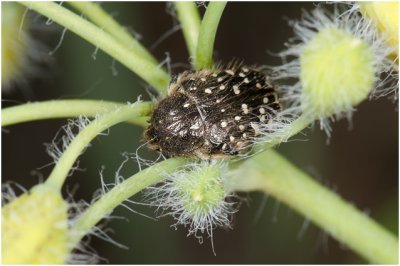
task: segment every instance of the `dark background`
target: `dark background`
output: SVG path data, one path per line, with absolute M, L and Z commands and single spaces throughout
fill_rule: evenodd
M 209 238 L 201 246 L 194 237 L 186 237 L 187 229 L 180 227 L 175 231 L 171 226 L 174 222 L 170 217 L 163 217 L 155 221 L 129 211 L 119 206 L 113 214 L 125 218 L 108 220 L 106 227 L 113 230 L 108 235 L 130 249 L 122 249 L 95 237 L 91 238 L 91 246 L 104 259 L 100 262 L 117 264 L 200 263 L 235 263 L 289 264 L 296 263 L 317 264 L 367 263 L 358 256 L 308 221 L 284 205 L 259 193 L 244 195 L 247 199 L 233 220 L 233 230 L 218 229 L 214 231 L 214 244 L 217 256 L 213 255 Z M 296 136 L 293 141 L 279 145 L 278 150 L 294 163 L 396 234 L 398 230 L 398 114 L 397 103 L 388 98 L 382 98 L 378 100 L 364 102 L 357 107 L 352 120 L 352 130 L 347 120 L 341 120 L 332 124 L 333 132 L 328 145 L 326 135 L 316 127 L 306 130 L 307 136 Z M 51 57 L 53 61 L 39 77 L 28 80 L 30 86 L 20 86 L 10 93 L 1 95 L 3 108 L 30 101 L 40 101 L 52 99 L 100 99 L 123 102 L 136 100 L 139 94 L 145 100 L 149 100 L 146 83 L 119 63 L 114 64 L 119 75 L 112 74 L 112 59 L 100 50 L 93 60 L 94 47 L 68 30 L 60 47 Z M 237 3 L 227 4 L 218 29 L 215 46 L 215 61 L 227 62 L 234 57 L 243 58 L 247 64 L 277 64 L 281 61 L 270 55 L 266 51 L 278 52 L 284 48 L 284 43 L 294 34 L 284 18 L 299 18 L 303 8 L 310 9 L 314 7 L 314 3 Z M 42 167 L 53 161 L 45 152 L 44 143 L 49 143 L 66 120 L 60 119 L 25 123 L 7 127 L 2 133 L 2 182 L 14 180 L 28 189 L 39 182 L 38 171 L 45 179 L 52 170 L 52 166 Z M 75 201 L 82 199 L 90 201 L 94 192 L 100 187 L 100 168 L 105 165 L 104 177 L 107 182 L 113 182 L 115 172 L 123 160 L 122 152 L 134 152 L 143 141 L 141 128 L 127 124 L 121 124 L 111 128 L 109 136 L 97 137 L 85 154 L 80 157 L 80 167 L 87 170 L 75 172 L 67 181 L 66 188 L 75 191 L 73 196 Z M 141 35 L 144 46 L 149 48 L 161 36 L 175 25 L 176 19 L 170 15 L 172 8 L 163 3 L 105 3 L 101 5 L 120 22 Z M 166 52 L 170 56 L 173 74 L 182 71 L 188 64 L 188 55 L 182 35 L 179 31 L 171 35 L 152 51 L 161 62 L 166 58 Z M 54 24 L 48 26 L 32 12 L 28 12 L 39 30 L 34 31 L 35 37 L 47 45 L 49 51 L 54 49 L 60 39 L 62 28 Z M 137 164 L 132 159 L 121 172 L 126 178 L 137 172 Z M 137 205 L 129 205 L 137 211 L 155 217 L 154 209 Z M 139 153 L 146 158 L 155 159 L 157 155 L 143 147 Z M 140 196 L 135 196 L 133 200 L 140 201 Z

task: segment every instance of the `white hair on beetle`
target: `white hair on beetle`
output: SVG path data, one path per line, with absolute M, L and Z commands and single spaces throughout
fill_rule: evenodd
M 297 107 L 290 107 L 290 106 L 282 111 L 268 110 L 272 112 L 267 114 L 266 115 L 266 122 L 251 123 L 251 125 L 258 133 L 258 135 L 251 138 L 249 144 L 243 147 L 242 148 L 243 152 L 239 153 L 236 157 L 232 158 L 231 161 L 240 161 L 244 159 L 249 158 L 267 149 L 284 142 L 287 142 L 290 137 L 292 137 L 292 124 L 299 116 Z M 281 102 L 285 102 L 281 98 L 280 99 Z

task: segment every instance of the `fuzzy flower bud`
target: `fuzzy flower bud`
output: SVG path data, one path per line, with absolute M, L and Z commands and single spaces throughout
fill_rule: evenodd
M 212 230 L 217 226 L 229 226 L 231 215 L 236 212 L 235 203 L 231 202 L 228 189 L 222 174 L 225 166 L 220 162 L 202 162 L 189 165 L 183 170 L 176 172 L 167 178 L 162 184 L 149 188 L 148 194 L 151 203 L 158 207 L 162 212 L 173 216 L 176 220 L 175 226 L 182 223 L 185 226 L 189 225 L 189 231 L 188 235 L 194 234 L 201 242 L 203 238 L 197 234 L 198 232 L 205 233 L 212 237 Z
M 395 54 L 395 49 L 388 44 L 387 37 L 379 32 L 370 20 L 361 16 L 357 5 L 342 12 L 339 7 L 335 6 L 334 12 L 327 11 L 320 7 L 308 12 L 304 12 L 301 21 L 290 21 L 296 36 L 287 43 L 288 48 L 279 53 L 286 63 L 279 66 L 272 67 L 273 76 L 271 80 L 279 83 L 283 99 L 294 113 L 301 114 L 309 120 L 320 120 L 321 127 L 329 134 L 328 119 L 345 115 L 350 118 L 355 106 L 369 97 L 379 97 L 397 92 L 398 74 L 398 66 L 389 55 Z M 288 83 L 288 79 L 293 79 L 295 84 Z
M 399 2 L 395 1 L 390 2 L 359 2 L 360 10 L 362 14 L 372 19 L 377 26 L 378 30 L 384 34 L 387 38 L 389 43 L 396 49 L 398 56 L 399 34 Z
M 6 2 L 8 3 L 2 3 L 2 67 L 2 87 L 7 88 L 9 83 L 20 75 L 22 71 L 28 63 L 28 38 L 26 34 L 24 34 L 25 28 L 24 24 L 21 24 L 25 8 L 16 3 Z
M 206 215 L 218 206 L 219 202 L 223 201 L 225 196 L 224 187 L 220 179 L 220 168 L 213 166 L 207 166 L 197 169 L 190 173 L 191 179 L 183 178 L 176 178 L 174 181 L 177 191 L 180 195 L 185 211 L 194 218 Z
M 46 45 L 36 38 L 44 29 L 40 23 L 34 22 L 26 11 L 26 8 L 15 2 L 1 2 L 2 9 L 1 37 L 1 74 L 2 92 L 8 93 L 14 88 L 25 89 L 27 82 L 30 78 L 41 76 L 48 70 L 48 64 L 51 60 Z
M 366 98 L 372 89 L 375 79 L 374 54 L 372 49 L 367 42 L 343 30 L 333 27 L 326 27 L 318 32 L 305 46 L 300 57 L 300 80 L 303 87 L 301 101 L 303 112 L 308 112 L 313 114 L 320 118 L 324 118 L 345 111 L 358 104 Z
M 13 200 L 7 204 L 2 208 L 2 264 L 62 264 L 66 262 L 67 257 L 69 250 L 67 247 L 67 204 L 63 199 L 59 191 L 55 190 L 47 185 L 43 184 L 34 187 L 28 192 Z

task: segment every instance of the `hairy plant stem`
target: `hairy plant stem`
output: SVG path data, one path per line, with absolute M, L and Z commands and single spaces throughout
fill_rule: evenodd
M 181 25 L 184 36 L 189 54 L 192 59 L 192 66 L 196 61 L 196 50 L 197 42 L 199 34 L 200 26 L 200 16 L 196 5 L 194 2 L 178 1 L 174 2 L 174 3 L 178 18 L 181 23 Z
M 119 41 L 93 24 L 84 19 L 65 8 L 53 2 L 18 2 L 30 8 L 51 19 L 57 23 L 67 28 L 89 42 L 98 47 L 123 64 L 155 88 L 161 92 L 166 92 L 170 79 L 170 75 L 166 72 L 158 65 L 144 58 L 134 47 L 129 48 Z
M 227 3 L 226 1 L 219 1 L 217 2 L 210 2 L 204 15 L 203 19 L 201 23 L 199 35 L 197 43 L 196 54 L 196 60 L 195 69 L 198 70 L 205 68 L 213 68 L 213 60 L 212 58 L 213 54 L 213 50 L 217 28 L 224 9 Z
M 136 117 L 148 115 L 151 111 L 152 104 L 146 103 L 136 103 L 133 104 L 117 108 L 113 111 L 106 113 L 92 121 L 90 124 L 80 131 L 78 135 L 74 138 L 57 162 L 46 183 L 51 185 L 56 188 L 61 189 L 62 186 L 69 172 L 77 158 L 94 137 L 96 137 L 99 133 L 116 124 L 124 121 L 132 119 L 132 117 Z
M 78 117 L 82 115 L 89 117 L 96 117 L 94 116 L 114 110 L 118 107 L 126 106 L 127 104 L 115 102 L 95 100 L 51 100 L 48 101 L 29 103 L 2 109 L 1 114 L 1 126 L 6 126 L 24 122 L 34 121 L 38 120 L 60 118 Z M 125 122 L 127 122 L 141 126 L 146 126 L 148 118 L 146 115 L 145 117 L 133 117 Z M 152 106 L 153 102 L 146 102 L 142 104 L 148 104 Z
M 187 160 L 182 158 L 172 158 L 147 168 L 125 180 L 106 193 L 83 213 L 73 225 L 71 229 L 70 242 L 74 246 L 79 242 L 81 238 L 89 232 L 92 227 L 96 225 L 99 221 L 109 213 L 116 207 L 124 201 L 149 186 L 161 180 L 166 176 L 174 172 L 179 168 L 187 164 Z
M 297 134 L 314 122 L 315 118 L 308 115 L 303 114 L 295 120 L 289 124 L 281 131 L 272 133 L 267 136 L 268 142 L 264 143 L 262 138 L 259 143 L 255 143 L 253 147 L 252 152 L 254 153 L 268 149 L 272 148 L 277 145 L 281 143 L 285 142 L 291 137 Z
M 152 54 L 123 27 L 116 21 L 106 12 L 102 9 L 100 5 L 94 2 L 82 1 L 69 1 L 65 2 L 75 9 L 83 14 L 88 18 L 94 23 L 114 37 L 119 41 L 124 44 L 127 48 L 135 50 L 136 53 L 141 56 L 145 59 L 154 64 L 158 65 L 158 61 L 154 58 Z
M 302 171 L 294 166 L 282 156 L 272 150 L 267 150 L 245 161 L 236 165 L 235 169 L 231 172 L 232 178 L 233 189 L 237 191 L 261 191 L 274 197 L 283 202 L 325 230 L 332 236 L 348 246 L 369 261 L 373 263 L 384 264 L 398 264 L 398 239 L 392 234 L 365 214 L 361 212 L 352 205 L 344 200 L 335 193 L 324 187 Z

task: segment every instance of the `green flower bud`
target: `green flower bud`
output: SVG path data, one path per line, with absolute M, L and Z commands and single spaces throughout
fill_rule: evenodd
M 279 84 L 282 100 L 286 105 L 286 113 L 290 112 L 294 115 L 300 116 L 309 121 L 320 120 L 321 129 L 325 130 L 328 135 L 330 130 L 329 119 L 333 116 L 340 117 L 344 115 L 349 118 L 357 104 L 369 97 L 375 98 L 395 93 L 398 89 L 398 66 L 391 56 L 397 52 L 388 42 L 387 35 L 380 33 L 370 20 L 361 16 L 357 5 L 345 11 L 340 11 L 340 7 L 334 7 L 335 11 L 330 12 L 320 7 L 308 12 L 304 12 L 301 20 L 289 22 L 294 29 L 295 35 L 287 44 L 287 48 L 277 54 L 285 60 L 282 65 L 271 67 L 271 81 Z M 396 12 L 392 12 L 389 18 L 385 19 L 386 26 L 390 28 L 392 23 L 396 21 Z M 389 4 L 382 5 L 364 4 L 369 7 L 381 7 L 389 8 Z M 383 14 L 381 8 L 379 14 Z
M 28 52 L 29 42 L 29 38 L 25 32 L 26 28 L 25 24 L 21 24 L 25 8 L 17 3 L 7 2 L 2 3 L 2 25 L 1 23 L 2 30 L 1 37 L 2 47 L 2 88 L 8 88 L 9 84 L 11 83 L 21 75 L 26 66 L 29 62 Z
M 177 189 L 177 193 L 179 193 L 182 198 L 183 207 L 193 218 L 197 216 L 206 215 L 211 212 L 214 208 L 218 207 L 219 203 L 224 200 L 225 194 L 224 189 L 224 185 L 221 181 L 220 170 L 217 166 L 208 165 L 190 172 L 190 178 L 186 178 L 187 173 L 180 173 L 185 176 L 177 177 L 173 182 Z
M 363 15 L 371 19 L 375 24 L 380 32 L 384 34 L 388 40 L 388 41 L 394 48 L 398 57 L 399 53 L 398 49 L 399 41 L 399 2 L 395 1 L 389 2 L 360 2 L 360 10 Z
M 311 114 L 320 119 L 324 118 L 347 111 L 365 99 L 373 88 L 375 79 L 374 52 L 370 45 L 365 41 L 344 30 L 331 26 L 320 30 L 305 46 L 300 57 L 300 81 L 303 88 L 301 98 L 301 104 L 303 112 Z
M 199 163 L 188 164 L 185 169 L 177 172 L 171 175 L 161 184 L 148 188 L 149 201 L 165 214 L 169 214 L 175 218 L 176 222 L 173 226 L 181 224 L 188 227 L 189 231 L 188 235 L 194 234 L 202 243 L 202 237 L 197 234 L 199 232 L 208 234 L 212 238 L 212 230 L 217 226 L 229 226 L 232 214 L 236 212 L 235 203 L 231 201 L 232 194 L 228 191 L 224 176 L 225 165 L 219 161 L 211 162 L 203 161 Z
M 67 231 L 68 227 L 67 216 L 67 211 L 68 205 L 63 199 L 59 191 L 58 191 L 44 184 L 33 187 L 29 192 L 22 195 L 2 207 L 2 264 L 65 264 L 69 250 L 67 243 Z

